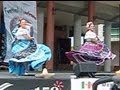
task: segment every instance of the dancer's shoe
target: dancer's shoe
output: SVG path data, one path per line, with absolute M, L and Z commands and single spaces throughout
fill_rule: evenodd
M 54 73 L 48 73 L 48 70 L 45 68 L 44 68 L 41 74 L 36 74 L 35 77 L 45 78 L 49 78 L 55 75 Z

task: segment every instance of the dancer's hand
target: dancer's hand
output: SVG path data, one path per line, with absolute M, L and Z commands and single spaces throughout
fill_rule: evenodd
M 26 34 L 21 35 L 23 36 L 28 40 L 33 40 L 35 38 L 33 37 L 32 37 Z
M 34 37 L 30 37 L 30 40 L 34 40 Z
M 29 26 L 32 27 L 32 24 L 30 23 L 27 23 L 25 24 Z
M 95 38 L 91 38 L 91 42 L 92 42 L 96 44 L 98 44 L 98 40 Z

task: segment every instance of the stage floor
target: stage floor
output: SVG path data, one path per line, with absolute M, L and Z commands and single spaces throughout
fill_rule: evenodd
M 37 71 L 38 72 L 29 72 L 29 74 L 25 76 L 18 76 L 10 74 L 8 71 L 1 71 L 0 74 L 0 79 L 3 79 L 8 78 L 6 79 L 11 78 L 9 79 L 14 78 L 18 78 L 27 79 L 31 78 L 29 79 L 41 79 L 43 78 L 37 77 L 33 76 L 36 74 L 42 73 Z M 54 73 L 55 75 L 49 78 L 50 80 L 50 78 L 59 79 L 72 79 L 70 78 L 75 76 L 74 73 L 70 72 L 56 72 Z

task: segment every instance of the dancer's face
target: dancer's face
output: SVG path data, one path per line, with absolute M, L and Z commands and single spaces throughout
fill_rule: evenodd
M 90 30 L 94 31 L 95 29 L 95 28 L 94 24 L 91 24 L 89 28 Z
M 20 27 L 25 28 L 26 26 L 26 19 L 25 21 L 24 19 L 20 21 Z

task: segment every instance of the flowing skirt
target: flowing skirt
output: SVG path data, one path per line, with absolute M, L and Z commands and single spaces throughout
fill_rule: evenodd
M 96 65 L 100 65 L 101 64 L 106 60 L 113 60 L 116 56 L 116 55 L 112 53 L 108 47 L 102 42 L 97 43 L 99 44 L 90 43 L 92 42 L 87 42 L 82 46 L 81 46 L 80 50 L 75 50 L 68 52 L 65 53 L 68 59 L 71 60 L 76 63 L 85 62 L 89 62 L 87 61 L 96 63 Z
M 46 61 L 50 60 L 51 56 L 51 52 L 50 48 L 43 44 L 35 44 L 33 40 L 30 41 L 26 40 L 21 40 L 17 41 L 16 39 L 15 43 L 14 41 L 11 49 L 12 54 L 12 58 L 10 58 L 9 63 L 9 72 L 13 74 L 20 75 L 24 75 L 30 66 L 31 67 L 34 69 L 39 69 Z

